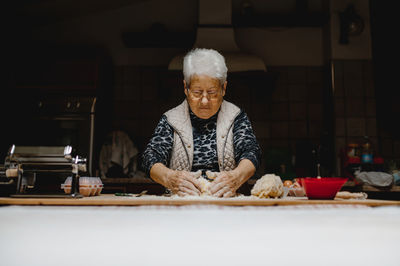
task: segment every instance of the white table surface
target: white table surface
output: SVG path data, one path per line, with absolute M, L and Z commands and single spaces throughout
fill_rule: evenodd
M 400 265 L 400 207 L 393 206 L 383 207 L 370 207 L 358 205 L 303 205 L 272 207 L 236 207 L 205 205 L 175 207 L 171 206 L 106 207 L 40 206 L 0 206 L 0 265 L 94 265 L 98 266 L 105 265 L 353 265 Z

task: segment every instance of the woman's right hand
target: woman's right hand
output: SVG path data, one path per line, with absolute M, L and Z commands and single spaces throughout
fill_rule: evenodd
M 201 191 L 200 184 L 196 177 L 191 172 L 185 171 L 171 170 L 171 168 L 166 177 L 165 184 L 167 188 L 171 190 L 174 194 L 178 194 L 179 196 L 194 195 L 196 196 L 201 194 Z

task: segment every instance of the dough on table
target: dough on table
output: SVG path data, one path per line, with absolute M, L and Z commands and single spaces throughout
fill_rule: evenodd
M 195 178 L 199 178 L 201 175 L 202 172 L 203 171 L 199 170 L 195 172 L 191 172 L 191 175 Z
M 192 176 L 196 178 L 199 181 L 200 185 L 201 195 L 211 195 L 210 190 L 209 192 L 210 181 L 202 177 L 201 176 L 201 170 L 196 171 L 198 172 L 192 172 Z M 209 172 L 208 170 L 207 172 Z M 208 177 L 208 174 L 207 175 Z
M 207 170 L 209 171 L 206 171 L 207 178 L 212 179 L 210 180 L 214 180 L 217 176 L 219 173 L 220 172 L 214 172 Z
M 336 194 L 335 198 L 346 199 L 367 199 L 368 195 L 364 192 L 354 192 L 344 191 L 340 191 Z
M 207 195 L 211 195 L 211 192 L 209 191 L 209 187 L 211 183 L 210 181 L 205 178 L 201 176 L 201 170 L 199 170 L 195 172 L 191 172 L 192 176 L 196 178 L 199 182 L 201 187 L 201 194 L 202 196 Z M 213 172 L 208 170 L 206 173 L 208 179 L 213 180 L 216 178 L 219 173 L 220 172 Z
M 275 198 L 282 197 L 284 194 L 284 190 L 282 181 L 280 177 L 274 174 L 266 174 L 257 180 L 251 191 L 251 195 L 256 196 L 260 198 Z
M 201 188 L 201 195 L 211 195 L 211 192 L 209 191 L 209 187 L 211 183 L 211 182 L 206 179 L 202 177 L 199 177 L 198 180 L 200 184 Z

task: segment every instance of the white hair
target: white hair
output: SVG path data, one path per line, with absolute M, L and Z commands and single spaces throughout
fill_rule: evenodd
M 225 59 L 220 53 L 215 50 L 211 49 L 200 48 L 196 48 L 187 53 L 183 61 L 183 71 L 184 79 L 189 87 L 191 79 L 193 75 L 205 75 L 219 80 L 221 85 L 226 81 L 228 68 L 225 63 Z

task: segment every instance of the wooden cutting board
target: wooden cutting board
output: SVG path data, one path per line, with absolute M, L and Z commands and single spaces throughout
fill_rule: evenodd
M 20 198 L 0 197 L 0 205 L 38 205 L 83 206 L 131 206 L 154 205 L 169 205 L 173 206 L 194 205 L 213 205 L 236 206 L 274 206 L 297 205 L 305 205 L 322 204 L 339 205 L 348 204 L 352 205 L 381 206 L 395 205 L 400 206 L 400 201 L 376 200 L 372 199 L 356 200 L 352 199 L 346 200 L 342 199 L 328 200 L 309 200 L 305 197 L 288 197 L 280 199 L 263 199 L 247 196 L 243 196 L 232 198 L 192 197 L 172 197 L 145 195 L 140 197 L 130 196 L 116 196 L 112 194 L 106 194 L 98 196 L 79 198 Z

